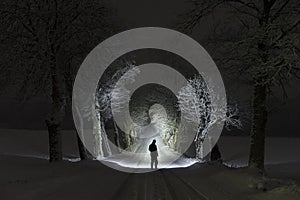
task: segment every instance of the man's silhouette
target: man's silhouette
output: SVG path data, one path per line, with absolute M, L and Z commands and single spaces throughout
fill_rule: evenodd
M 156 140 L 153 140 L 151 144 L 149 145 L 149 149 L 151 157 L 151 169 L 153 169 L 153 163 L 155 163 L 155 169 L 157 169 L 158 162 L 157 158 L 158 156 L 157 147 L 155 143 L 156 143 Z

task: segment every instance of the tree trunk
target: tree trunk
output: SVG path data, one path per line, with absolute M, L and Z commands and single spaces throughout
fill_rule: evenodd
M 78 134 L 77 135 L 77 139 L 78 147 L 79 155 L 81 160 L 87 160 L 88 158 L 88 153 L 81 140 Z
M 112 154 L 112 153 L 109 143 L 105 129 L 104 122 L 102 121 L 99 122 L 102 124 L 101 127 L 102 131 L 100 132 L 102 133 L 104 146 L 106 150 L 108 156 L 111 156 Z
M 120 136 L 118 128 L 115 121 L 113 119 L 113 123 L 115 134 L 115 141 L 119 151 L 120 153 L 122 150 L 122 148 L 120 142 Z
M 50 113 L 48 119 L 46 120 L 46 124 L 48 128 L 49 138 L 49 160 L 50 162 L 57 161 L 61 161 L 63 157 L 62 152 L 62 144 L 61 127 L 65 114 L 65 110 L 66 102 L 64 94 L 64 86 L 61 75 L 59 72 L 56 61 L 56 58 L 53 54 L 50 59 L 51 78 L 52 88 L 52 92 L 51 96 L 52 102 Z
M 254 82 L 255 80 L 254 86 L 252 108 L 253 115 L 252 119 L 251 142 L 250 146 L 249 167 L 256 168 L 260 170 L 264 170 L 264 165 L 265 143 L 265 128 L 267 120 L 267 110 L 266 106 L 267 90 L 266 80 L 268 80 L 268 74 L 264 70 L 263 66 L 260 66 L 259 71 L 254 77 Z M 257 46 L 261 61 L 265 64 L 268 63 L 268 59 L 269 55 L 268 47 L 266 43 L 268 35 L 267 27 L 269 26 L 269 16 L 271 5 L 269 1 L 264 1 L 264 9 L 263 14 L 259 22 L 264 36 L 263 40 L 258 41 Z
M 211 155 L 211 159 L 209 160 L 214 161 L 221 161 L 221 153 L 219 149 L 217 142 L 213 148 L 212 147 Z
M 79 155 L 81 160 L 85 160 L 89 158 L 88 152 L 85 147 L 83 143 L 84 143 L 83 126 L 83 120 L 81 115 L 77 104 L 76 104 L 75 108 L 78 119 L 80 130 L 77 130 L 77 135 L 76 133 L 77 139 L 77 143 Z M 80 137 L 79 135 L 80 133 Z
M 267 95 L 266 86 L 262 84 L 255 84 L 254 88 L 253 103 L 253 118 L 251 136 L 250 156 L 249 159 L 249 167 L 253 167 L 262 170 L 264 169 L 264 164 L 265 142 L 265 128 L 267 120 L 266 96 Z
M 60 125 L 59 123 L 55 123 L 54 120 L 46 120 L 46 124 L 48 128 L 49 138 L 49 160 L 50 162 L 57 161 L 61 161 L 62 159 L 62 138 L 61 134 Z

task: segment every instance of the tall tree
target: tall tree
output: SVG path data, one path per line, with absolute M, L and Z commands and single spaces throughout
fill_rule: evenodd
M 193 5 L 191 11 L 185 15 L 185 19 L 179 27 L 184 30 L 192 30 L 204 17 L 217 16 L 217 12 L 223 13 L 222 19 L 215 23 L 215 27 L 212 38 L 214 43 L 219 45 L 214 55 L 219 58 L 219 66 L 229 66 L 237 72 L 241 76 L 249 81 L 253 87 L 251 145 L 249 161 L 249 166 L 260 169 L 264 169 L 265 128 L 268 117 L 267 101 L 268 93 L 277 85 L 281 86 L 284 90 L 285 84 L 290 80 L 292 75 L 299 77 L 299 48 L 300 36 L 299 32 L 300 24 L 300 2 L 296 0 L 228 0 L 202 1 L 193 1 Z M 211 22 L 213 23 L 212 17 L 210 17 Z
M 235 127 L 240 129 L 242 126 L 241 122 L 239 118 L 239 111 L 236 105 L 226 104 L 224 99 L 222 105 L 213 105 L 212 102 L 213 100 L 220 99 L 219 95 L 215 93 L 215 88 L 208 86 L 200 76 L 197 76 L 192 79 L 189 79 L 186 86 L 182 87 L 177 96 L 178 100 L 179 107 L 185 119 L 190 122 L 197 124 L 197 130 L 195 130 L 197 134 L 195 138 L 196 154 L 197 158 L 203 159 L 203 142 L 206 137 L 211 140 L 215 140 L 215 138 L 211 138 L 208 134 L 209 128 L 217 124 L 224 123 L 226 128 L 230 131 L 230 127 Z M 221 160 L 221 154 L 219 150 L 217 143 L 212 149 L 210 160 L 214 161 L 217 160 Z
M 89 50 L 98 43 L 109 29 L 105 20 L 105 16 L 106 12 L 101 1 L 97 0 L 9 0 L 3 0 L 0 4 L 1 49 L 5 52 L 5 56 L 1 56 L 8 62 L 2 63 L 1 70 L 7 71 L 8 68 L 17 77 L 10 81 L 16 83 L 23 95 L 25 100 L 37 94 L 44 93 L 51 99 L 51 108 L 49 116 L 46 120 L 49 134 L 49 154 L 50 161 L 55 161 L 62 160 L 62 149 L 61 128 L 65 114 L 66 106 L 70 102 L 71 98 L 72 84 L 76 70 Z

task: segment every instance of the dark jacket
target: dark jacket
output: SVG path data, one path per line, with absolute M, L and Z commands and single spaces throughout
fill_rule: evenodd
M 157 146 L 153 143 L 149 145 L 149 151 L 152 152 L 157 151 Z

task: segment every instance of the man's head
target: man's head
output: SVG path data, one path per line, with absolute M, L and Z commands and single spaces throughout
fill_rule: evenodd
M 152 142 L 154 145 L 156 142 L 155 138 Z

